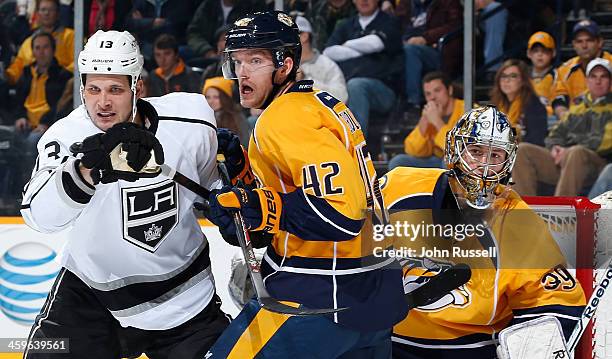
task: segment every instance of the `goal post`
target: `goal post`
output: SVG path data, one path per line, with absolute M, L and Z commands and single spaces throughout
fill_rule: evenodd
M 597 279 L 597 269 L 611 256 L 612 224 L 610 213 L 612 209 L 603 209 L 601 205 L 592 202 L 586 197 L 529 197 L 522 197 L 528 205 L 547 223 L 552 235 L 565 255 L 571 268 L 575 269 L 576 277 L 583 287 L 587 300 L 591 295 Z M 612 316 L 612 298 L 607 294 L 607 305 L 600 305 L 598 310 L 605 313 L 598 313 L 595 320 L 591 321 L 584 334 L 576 351 L 575 358 L 585 359 L 598 358 L 612 358 L 612 343 L 608 331 L 612 332 L 612 323 L 608 317 Z M 603 320 L 596 320 L 599 316 Z

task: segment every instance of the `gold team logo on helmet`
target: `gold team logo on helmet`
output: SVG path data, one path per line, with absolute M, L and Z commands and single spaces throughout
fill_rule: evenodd
M 249 25 L 249 23 L 254 19 L 250 17 L 246 17 L 238 20 L 234 23 L 237 26 L 241 27 Z
M 291 17 L 284 13 L 279 13 L 278 16 L 278 20 L 286 25 L 290 27 L 292 27 L 294 23 Z

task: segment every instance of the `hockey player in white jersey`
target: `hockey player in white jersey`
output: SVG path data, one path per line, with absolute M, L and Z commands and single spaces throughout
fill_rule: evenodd
M 201 358 L 230 321 L 221 310 L 210 268 L 209 248 L 192 208 L 193 202 L 202 199 L 162 174 L 154 173 L 145 178 L 137 174 L 151 158 L 151 151 L 157 164 L 165 163 L 209 189 L 219 186 L 215 160 L 217 145 L 215 115 L 201 94 L 174 93 L 158 98 L 141 99 L 143 84 L 140 78 L 143 62 L 137 42 L 129 32 L 99 31 L 90 38 L 78 59 L 83 104 L 48 130 L 38 144 L 39 156 L 30 182 L 26 185 L 21 212 L 27 224 L 38 232 L 49 233 L 67 229 L 69 238 L 62 259 L 63 266 L 42 310 L 31 329 L 29 339 L 30 343 L 50 338 L 68 338 L 69 352 L 61 358 L 113 358 L 138 356 L 144 352 L 151 358 Z M 127 152 L 127 163 L 135 172 L 114 171 L 111 152 L 118 146 Z M 49 355 L 28 350 L 25 358 L 42 358 Z M 82 142 L 78 155 L 71 152 L 71 144 Z

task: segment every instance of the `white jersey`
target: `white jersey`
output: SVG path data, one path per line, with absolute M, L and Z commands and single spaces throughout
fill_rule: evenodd
M 75 165 L 76 159 L 69 149 L 71 145 L 101 131 L 90 121 L 83 104 L 50 127 L 38 143 L 39 158 L 31 179 L 26 186 L 21 212 L 27 224 L 38 231 L 46 233 L 55 232 L 69 227 L 69 239 L 63 255 L 62 264 L 87 284 L 122 325 L 151 330 L 161 330 L 175 327 L 185 322 L 205 308 L 215 293 L 214 282 L 211 272 L 207 241 L 198 224 L 193 208 L 194 201 L 203 199 L 163 175 L 131 182 L 120 180 L 114 183 L 92 186 L 84 181 Z M 138 100 L 138 112 L 146 117 L 148 129 L 153 132 L 163 147 L 165 163 L 209 189 L 221 187 L 216 165 L 217 138 L 214 114 L 203 96 L 198 94 L 173 93 L 165 96 Z

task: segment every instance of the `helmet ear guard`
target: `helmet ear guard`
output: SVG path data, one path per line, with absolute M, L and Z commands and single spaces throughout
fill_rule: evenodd
M 496 195 L 496 190 L 499 184 L 504 184 L 508 182 L 515 161 L 517 148 L 517 136 L 516 129 L 512 127 L 506 115 L 493 106 L 486 106 L 481 108 L 474 109 L 464 114 L 452 130 L 448 132 L 445 150 L 445 162 L 448 168 L 452 170 L 459 185 L 463 188 L 467 204 L 475 208 L 481 209 L 489 207 Z M 506 153 L 503 161 L 497 163 L 492 160 L 493 155 L 497 155 L 501 149 Z M 475 145 L 481 158 L 485 160 L 475 160 L 468 148 Z

